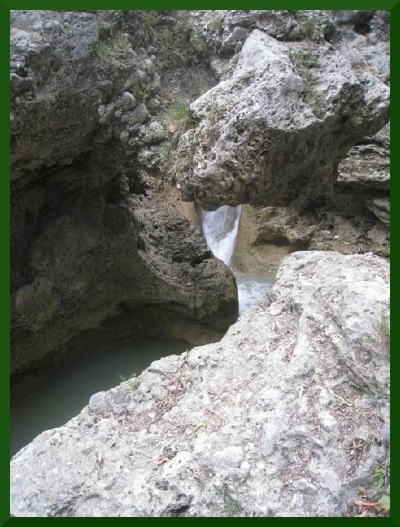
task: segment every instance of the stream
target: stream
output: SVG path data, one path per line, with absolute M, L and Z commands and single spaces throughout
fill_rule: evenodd
M 171 354 L 179 354 L 192 347 L 186 343 L 157 338 L 137 337 L 99 349 L 94 349 L 72 359 L 50 374 L 45 380 L 41 380 L 28 394 L 12 407 L 10 417 L 10 448 L 11 456 L 31 441 L 43 431 L 60 426 L 79 413 L 94 393 L 112 388 L 133 375 L 138 375 L 155 360 Z M 231 267 L 234 254 L 241 210 L 240 206 L 236 207 L 224 206 L 215 211 L 201 211 L 200 216 L 203 233 L 213 253 Z M 242 274 L 234 271 L 237 280 L 239 301 L 239 313 L 241 314 L 259 299 L 265 291 L 272 287 L 273 280 L 270 276 Z

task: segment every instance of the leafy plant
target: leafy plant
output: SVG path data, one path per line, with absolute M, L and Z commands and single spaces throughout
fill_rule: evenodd
M 378 489 L 382 489 L 384 487 L 385 483 L 385 476 L 382 470 L 383 469 L 376 469 L 374 473 L 374 477 L 375 477 Z
M 303 28 L 305 32 L 306 38 L 311 38 L 313 35 L 314 31 L 316 27 L 316 21 L 315 17 L 311 15 L 304 18 L 303 23 Z
M 290 53 L 290 58 L 295 66 L 303 82 L 303 97 L 305 102 L 313 109 L 314 113 L 318 118 L 322 118 L 325 113 L 326 108 L 325 105 L 325 100 L 321 93 L 317 92 L 312 85 L 314 77 L 312 70 L 314 68 L 320 68 L 320 62 L 317 54 L 300 50 L 295 50 Z
M 204 54 L 207 50 L 208 47 L 206 42 L 200 32 L 196 29 L 194 29 L 191 36 L 190 41 L 195 51 L 200 54 Z
M 317 54 L 310 51 L 292 50 L 289 55 L 296 68 L 319 68 L 320 66 L 319 56 Z
M 314 113 L 317 118 L 321 118 L 324 116 L 326 109 L 325 104 L 325 100 L 322 94 L 312 89 L 311 85 L 306 85 L 303 89 L 303 96 L 304 100 L 312 109 Z
M 182 97 L 176 100 L 171 106 L 169 110 L 170 115 L 175 121 L 179 121 L 186 120 L 189 116 L 190 110 L 188 101 Z
M 227 485 L 223 485 L 223 487 L 217 487 L 216 489 L 218 493 L 222 496 L 223 501 L 225 510 L 227 511 L 230 516 L 234 516 L 239 513 L 243 512 L 243 508 L 239 501 L 233 498 L 230 493 Z
M 375 343 L 380 344 L 384 352 L 390 353 L 390 320 L 383 313 L 378 321 L 374 325 L 374 339 Z

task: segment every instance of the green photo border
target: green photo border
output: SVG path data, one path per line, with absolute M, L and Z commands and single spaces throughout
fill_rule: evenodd
M 0 456 L 0 505 L 0 526 L 7 524 L 13 526 L 25 524 L 38 526 L 43 524 L 43 518 L 9 518 L 9 408 L 10 400 L 9 367 L 10 332 L 9 327 L 10 307 L 9 302 L 10 280 L 10 178 L 9 119 L 9 16 L 10 10 L 32 9 L 36 10 L 59 9 L 129 9 L 136 6 L 134 1 L 120 0 L 62 0 L 58 2 L 47 0 L 18 0 L 5 2 L 0 0 L 0 86 L 1 100 L 0 109 L 1 123 L 0 132 L 1 142 L 0 159 L 1 167 L 0 178 L 1 190 L 0 224 L 2 245 L 1 256 L 1 320 L 0 406 L 2 426 Z M 399 162 L 399 150 L 396 146 L 398 141 L 399 91 L 398 70 L 399 66 L 398 47 L 398 34 L 400 30 L 400 1 L 378 0 L 329 0 L 322 5 L 315 0 L 257 1 L 253 0 L 245 6 L 254 9 L 334 9 L 378 9 L 388 9 L 391 13 L 391 72 L 392 94 L 391 101 L 393 118 L 391 124 L 391 145 L 395 145 L 391 150 L 391 170 L 395 175 Z M 147 9 L 227 9 L 242 8 L 245 2 L 222 0 L 198 0 L 188 3 L 181 0 L 149 0 L 141 4 Z M 390 518 L 375 518 L 373 522 L 400 525 L 399 504 L 394 500 Z M 395 214 L 391 218 L 392 250 L 392 261 L 397 262 L 397 253 L 392 249 L 397 247 L 398 220 Z M 391 486 L 395 489 L 392 493 L 395 497 L 398 491 L 398 454 L 396 447 L 392 455 L 393 474 Z M 358 521 L 353 518 L 311 518 L 312 522 L 321 521 L 332 523 L 340 522 L 341 526 Z M 133 522 L 166 521 L 170 524 L 176 518 L 119 518 L 120 520 Z M 74 518 L 74 523 L 101 523 L 114 521 L 115 518 Z M 191 520 L 220 521 L 230 520 L 243 522 L 249 518 L 190 518 Z M 391 182 L 391 193 L 397 203 L 398 189 L 397 176 Z M 397 371 L 398 359 L 396 355 L 391 360 L 392 371 Z M 392 303 L 392 309 L 396 313 L 398 299 L 396 295 Z M 279 522 L 291 522 L 293 518 L 279 518 Z M 258 522 L 269 521 L 276 518 L 257 518 Z M 309 521 L 310 518 L 294 518 L 301 522 Z M 52 518 L 51 522 L 65 521 L 66 519 Z M 392 403 L 396 401 L 397 392 L 392 398 Z M 392 411 L 397 415 L 395 403 Z M 396 285 L 397 277 L 391 282 Z

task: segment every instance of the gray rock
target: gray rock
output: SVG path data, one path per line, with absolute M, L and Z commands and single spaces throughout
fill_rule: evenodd
M 130 113 L 128 120 L 129 124 L 133 125 L 139 123 L 143 123 L 149 119 L 150 115 L 144 103 L 139 103 L 133 112 Z
M 390 189 L 390 125 L 386 124 L 375 136 L 362 139 L 359 144 L 350 149 L 344 160 L 339 164 L 339 173 L 338 182 L 341 187 L 361 190 L 365 189 L 379 191 Z
M 126 111 L 130 110 L 136 106 L 137 102 L 135 98 L 131 93 L 126 91 L 125 93 L 124 91 L 121 97 L 121 103 L 122 109 Z
M 89 409 L 91 413 L 96 414 L 105 414 L 111 410 L 111 399 L 110 395 L 106 392 L 99 392 L 91 396 L 89 403 Z
M 344 256 L 333 252 L 297 252 L 283 259 L 272 293 L 284 309 L 273 317 L 269 312 L 269 295 L 240 317 L 220 342 L 195 348 L 180 356 L 174 355 L 155 362 L 138 377 L 139 386 L 129 398 L 127 382 L 112 390 L 112 400 L 118 400 L 121 423 L 117 417 L 92 415 L 87 408 L 59 429 L 43 433 L 13 457 L 11 464 L 11 513 L 16 516 L 169 516 L 206 517 L 245 516 L 342 517 L 359 494 L 358 485 L 364 485 L 367 493 L 374 493 L 375 467 L 388 460 L 389 394 L 389 353 L 384 325 L 389 324 L 389 265 L 384 259 L 371 255 Z M 381 432 L 375 443 L 353 455 L 353 444 L 364 444 Z M 179 387 L 174 393 L 169 390 L 171 385 Z
M 152 121 L 142 132 L 144 136 L 141 141 L 145 144 L 156 144 L 162 142 L 166 137 L 166 132 L 163 126 L 157 121 Z
M 347 56 L 330 49 L 329 45 L 321 44 L 313 51 L 301 44 L 284 44 L 255 29 L 247 39 L 240 53 L 237 65 L 231 77 L 221 82 L 192 103 L 191 109 L 198 124 L 181 138 L 178 153 L 192 159 L 176 177 L 182 188 L 185 199 L 198 201 L 205 208 L 211 209 L 223 204 L 236 205 L 240 203 L 280 206 L 292 204 L 300 204 L 326 194 L 336 180 L 338 162 L 356 141 L 366 135 L 375 133 L 389 118 L 389 88 L 375 76 L 369 73 L 355 74 Z M 305 75 L 304 70 L 312 68 L 312 75 Z
M 366 201 L 367 206 L 383 224 L 389 227 L 390 225 L 390 198 L 372 198 Z

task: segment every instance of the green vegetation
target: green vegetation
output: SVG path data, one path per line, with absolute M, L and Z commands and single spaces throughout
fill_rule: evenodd
M 190 110 L 188 101 L 182 97 L 173 102 L 169 110 L 169 114 L 173 120 L 179 122 L 188 120 L 190 114 Z
M 214 16 L 212 20 L 210 25 L 212 30 L 216 32 L 221 32 L 223 29 L 223 20 L 222 18 L 218 16 Z
M 390 320 L 383 313 L 380 318 L 374 326 L 375 341 L 382 346 L 383 351 L 390 353 Z
M 307 13 L 303 11 L 290 11 L 297 20 L 300 26 L 304 33 L 305 38 L 307 39 L 316 41 L 319 40 L 320 36 L 317 25 L 317 18 L 311 13 Z
M 384 473 L 381 468 L 375 470 L 374 475 L 376 482 L 377 488 L 380 490 L 384 487 L 385 483 L 385 477 Z
M 316 28 L 316 21 L 315 17 L 311 15 L 312 16 L 306 16 L 303 20 L 303 27 L 305 34 L 306 38 L 308 38 L 312 39 L 314 32 Z
M 243 508 L 241 504 L 235 499 L 230 494 L 228 486 L 224 485 L 223 487 L 216 487 L 217 492 L 222 496 L 224 507 L 229 516 L 236 516 L 240 513 L 243 512 Z
M 314 68 L 319 68 L 320 66 L 319 56 L 317 54 L 310 51 L 292 50 L 289 55 L 292 61 L 297 69 Z
M 130 87 L 128 91 L 137 99 L 141 101 L 146 99 L 149 97 L 150 93 L 150 87 L 146 79 L 142 79 L 142 80 L 137 81 L 134 85 Z
M 221 115 L 221 111 L 218 105 L 214 99 L 209 105 L 207 109 L 207 117 L 208 121 L 207 136 L 210 142 L 212 142 L 217 138 L 218 132 L 217 123 Z
M 326 109 L 325 104 L 325 100 L 322 94 L 316 91 L 309 85 L 306 85 L 303 90 L 303 96 L 304 100 L 312 109 L 314 113 L 317 118 L 321 118 L 325 115 Z
M 160 15 L 158 11 L 154 10 L 149 10 L 144 12 L 142 20 L 143 22 L 144 27 L 148 30 L 156 25 L 160 22 Z
M 97 43 L 95 49 L 97 54 L 102 61 L 114 61 L 119 58 L 121 58 L 125 55 L 127 51 L 131 51 L 131 48 L 129 40 L 128 35 L 119 31 L 111 32 L 109 36 L 105 36 L 101 38 Z
M 196 29 L 194 29 L 191 34 L 190 41 L 194 49 L 197 53 L 201 55 L 205 53 L 207 51 L 208 47 L 206 42 L 200 32 Z
M 314 76 L 312 70 L 320 67 L 320 63 L 318 55 L 309 51 L 295 50 L 290 52 L 290 58 L 295 66 L 303 82 L 303 99 L 313 110 L 316 117 L 321 118 L 324 116 L 326 109 L 325 104 L 325 100 L 322 94 L 316 91 L 313 85 Z

